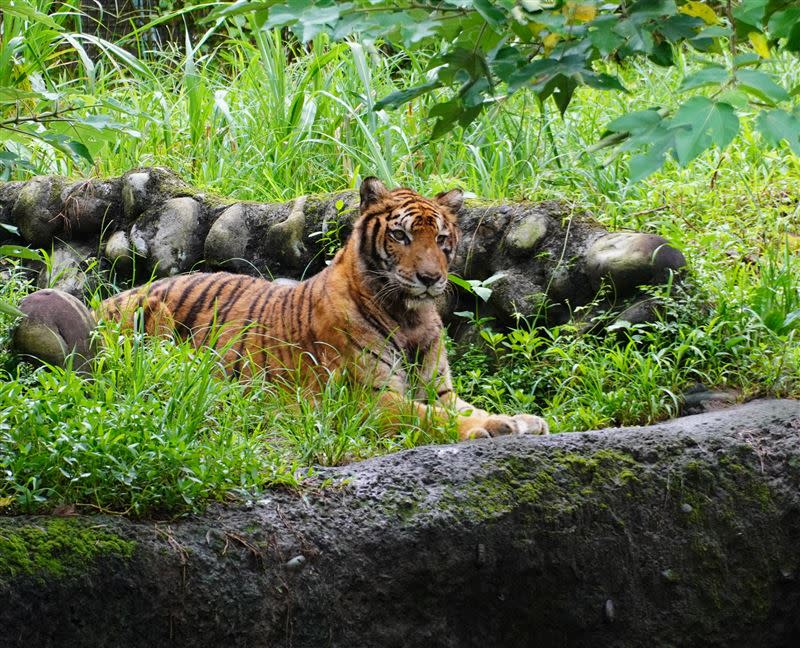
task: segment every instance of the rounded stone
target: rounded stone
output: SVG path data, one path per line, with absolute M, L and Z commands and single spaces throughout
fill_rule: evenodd
M 122 194 L 123 212 L 128 219 L 134 219 L 144 211 L 146 202 L 147 192 L 147 186 L 150 180 L 150 176 L 149 172 L 132 172 L 125 175 L 122 181 Z
M 121 196 L 123 212 L 127 222 L 132 222 L 149 209 L 156 207 L 171 197 L 177 196 L 186 191 L 187 185 L 174 171 L 163 167 L 150 167 L 130 171 L 122 177 L 121 186 Z
M 116 266 L 125 268 L 129 267 L 133 260 L 133 256 L 130 239 L 125 231 L 120 230 L 112 234 L 106 242 L 105 249 L 105 255 L 109 261 Z
M 135 248 L 146 247 L 148 251 L 148 264 L 157 276 L 172 276 L 189 270 L 200 260 L 203 250 L 200 205 L 191 197 L 181 197 L 168 200 L 161 206 L 145 213 L 140 220 L 131 228 L 131 238 Z M 140 244 L 136 239 L 141 239 L 145 245 Z
M 63 205 L 60 196 L 64 180 L 57 177 L 43 176 L 33 178 L 25 183 L 18 195 L 12 210 L 12 217 L 23 239 L 28 243 L 37 247 L 44 247 L 49 245 L 55 235 L 64 230 Z
M 610 280 L 618 291 L 628 291 L 640 285 L 661 283 L 666 281 L 670 272 L 677 272 L 686 265 L 685 258 L 681 252 L 669 245 L 667 240 L 659 236 L 641 233 L 609 233 L 601 236 L 589 247 L 584 258 L 586 271 L 594 288 L 598 288 L 605 278 Z
M 58 243 L 54 248 L 50 256 L 49 263 L 41 270 L 37 279 L 37 287 L 42 288 L 50 288 L 59 290 L 79 298 L 83 295 L 86 282 L 86 275 L 83 269 L 86 262 L 93 254 L 94 250 L 86 245 Z
M 33 293 L 25 297 L 18 306 L 25 315 L 14 330 L 12 337 L 12 344 L 15 351 L 22 356 L 58 366 L 64 366 L 69 356 L 74 353 L 74 367 L 81 368 L 95 355 L 92 343 L 92 332 L 95 326 L 95 321 L 91 312 L 75 297 L 63 291 L 51 289 L 45 289 Z
M 246 251 L 249 238 L 249 231 L 245 217 L 243 204 L 234 204 L 226 209 L 217 219 L 211 227 L 204 243 L 204 256 L 207 262 L 213 266 L 237 268 L 246 257 Z
M 83 180 L 67 185 L 61 192 L 61 200 L 64 206 L 65 231 L 71 235 L 95 235 L 100 233 L 106 223 L 114 218 L 116 210 L 107 196 L 108 192 L 103 190 L 105 185 Z
M 511 227 L 508 232 L 505 240 L 507 249 L 513 253 L 527 253 L 534 249 L 542 240 L 546 236 L 548 229 L 548 219 L 542 214 L 535 213 L 525 218 Z
M 305 204 L 308 197 L 302 196 L 294 201 L 286 219 L 271 226 L 267 232 L 266 242 L 270 249 L 279 255 L 286 267 L 299 268 L 303 266 L 307 250 L 303 239 L 305 224 Z

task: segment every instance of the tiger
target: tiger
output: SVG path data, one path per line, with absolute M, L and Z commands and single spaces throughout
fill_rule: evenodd
M 361 182 L 359 212 L 348 240 L 324 270 L 302 282 L 274 281 L 228 272 L 195 273 L 161 279 L 147 286 L 128 290 L 101 302 L 98 316 L 132 326 L 138 312 L 147 334 L 175 334 L 190 339 L 195 346 L 210 345 L 222 351 L 225 363 L 233 374 L 247 374 L 259 369 L 270 375 L 293 369 L 302 377 L 344 370 L 357 381 L 379 391 L 379 406 L 393 418 L 410 411 L 432 429 L 454 422 L 460 440 L 512 434 L 548 434 L 548 425 L 541 417 L 525 414 L 509 415 L 491 414 L 459 398 L 454 392 L 446 351 L 444 327 L 436 303 L 448 286 L 448 272 L 460 239 L 457 216 L 463 205 L 463 192 L 457 188 L 428 199 L 408 188 L 388 189 L 378 178 L 368 177 Z

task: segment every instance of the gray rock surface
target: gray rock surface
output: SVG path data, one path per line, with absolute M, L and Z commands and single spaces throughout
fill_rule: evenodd
M 17 196 L 12 209 L 12 219 L 24 241 L 36 247 L 45 247 L 49 245 L 53 238 L 64 230 L 64 218 L 60 196 L 61 190 L 66 181 L 62 178 L 53 176 L 43 176 L 33 178 L 25 183 L 21 188 Z
M 137 249 L 147 249 L 147 270 L 159 277 L 171 276 L 191 270 L 202 258 L 205 234 L 200 204 L 191 197 L 179 197 L 167 200 L 164 204 L 144 212 L 131 229 L 130 238 L 137 245 Z
M 336 469 L 322 469 L 299 492 L 273 489 L 246 506 L 215 507 L 203 516 L 161 521 L 134 521 L 105 516 L 62 518 L 58 524 L 110 534 L 137 543 L 132 557 L 99 556 L 56 577 L 37 569 L 13 572 L 0 561 L 0 646 L 146 646 L 395 647 L 453 648 L 583 646 L 730 646 L 789 647 L 800 640 L 800 403 L 794 401 L 765 401 L 652 426 L 538 437 L 511 437 L 416 449 Z M 12 538 L 29 528 L 47 528 L 45 517 L 0 518 L 0 538 Z M 29 556 L 33 564 L 45 564 L 51 546 L 45 543 Z M 70 546 L 57 545 L 60 561 L 68 562 Z
M 61 241 L 56 241 L 50 254 L 47 266 L 42 268 L 37 279 L 37 287 L 42 288 L 53 288 L 70 294 L 80 299 L 84 295 L 87 279 L 85 269 L 97 252 L 88 245 L 76 242 L 68 243 Z
M 350 191 L 324 196 L 305 196 L 286 203 L 231 203 L 193 189 L 168 168 L 152 167 L 133 170 L 118 178 L 72 182 L 56 177 L 35 178 L 25 183 L 0 183 L 0 218 L 17 225 L 24 240 L 36 246 L 49 247 L 54 237 L 107 251 L 100 267 L 112 272 L 117 283 L 149 281 L 153 275 L 166 276 L 195 269 L 224 269 L 270 277 L 302 278 L 319 271 L 350 233 L 358 204 L 357 192 Z M 601 286 L 614 286 L 599 299 L 599 308 L 621 310 L 634 306 L 627 318 L 652 318 L 653 309 L 636 307 L 637 302 L 648 297 L 638 287 L 664 284 L 687 263 L 682 254 L 661 237 L 640 233 L 610 233 L 588 216 L 559 202 L 490 204 L 470 200 L 459 216 L 463 236 L 451 271 L 464 278 L 482 280 L 499 273 L 503 278 L 492 284 L 492 296 L 482 311 L 502 325 L 515 325 L 518 314 L 532 322 L 543 316 L 549 323 L 565 323 L 579 307 L 595 302 Z M 447 308 L 457 311 L 474 308 L 475 296 L 456 293 Z M 126 249 L 132 250 L 138 262 L 132 264 Z

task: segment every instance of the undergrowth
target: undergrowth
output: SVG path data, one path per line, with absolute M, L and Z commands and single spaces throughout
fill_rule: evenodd
M 30 171 L 19 170 L 19 179 L 35 173 L 114 175 L 142 165 L 170 165 L 193 184 L 236 199 L 277 200 L 352 187 L 369 173 L 429 194 L 457 185 L 485 199 L 561 199 L 613 229 L 630 228 L 663 235 L 684 252 L 692 270 L 687 282 L 660 296 L 665 316 L 658 322 L 591 334 L 572 324 L 547 329 L 526 324 L 509 331 L 492 330 L 491 322 L 476 321 L 476 343 L 451 354 L 459 395 L 495 411 L 541 413 L 556 432 L 652 422 L 677 414 L 684 390 L 696 384 L 738 390 L 742 399 L 759 395 L 800 396 L 797 335 L 800 324 L 800 161 L 787 150 L 766 152 L 746 118 L 739 138 L 723 152 L 710 150 L 683 169 L 671 163 L 639 185 L 627 183 L 625 158 L 589 152 L 608 122 L 627 110 L 674 105 L 679 79 L 677 71 L 642 63 L 621 72 L 630 94 L 579 91 L 564 118 L 548 105 L 541 112 L 523 92 L 498 103 L 471 128 L 427 145 L 426 98 L 393 112 L 369 110 L 377 98 L 423 79 L 429 60 L 421 53 L 391 53 L 356 43 L 328 44 L 322 36 L 306 49 L 286 46 L 277 32 L 251 33 L 234 25 L 224 45 L 147 51 L 143 41 L 135 44 L 147 73 L 97 60 L 90 83 L 79 71 L 59 70 L 47 79 L 53 84 L 85 85 L 85 93 L 115 107 L 132 134 L 117 135 L 92 153 L 96 164 L 90 171 L 33 149 Z M 423 443 L 453 439 L 426 437 L 413 423 L 394 435 L 387 434 L 372 396 L 333 377 L 322 385 L 323 397 L 315 400 L 258 378 L 250 384 L 223 379 L 216 354 L 167 341 L 143 341 L 106 327 L 101 334 L 109 341 L 90 376 L 53 368 L 31 370 L 5 353 L 12 317 L 0 318 L 0 511 L 50 510 L 61 503 L 134 514 L 198 509 L 213 500 L 248 496 L 271 484 L 295 484 L 314 464 L 338 464 Z M 19 271 L 8 265 L 0 285 L 0 300 L 15 304 L 30 287 Z M 766 62 L 788 88 L 800 85 L 800 69 L 783 59 Z M 681 67 L 691 68 L 695 59 L 679 52 Z

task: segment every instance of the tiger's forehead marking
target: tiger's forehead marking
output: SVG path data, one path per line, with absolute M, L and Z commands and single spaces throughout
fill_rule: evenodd
M 441 211 L 441 206 L 434 202 L 407 189 L 399 189 L 391 192 L 391 196 L 396 200 L 390 211 L 389 221 L 397 222 L 410 231 L 421 231 L 430 229 L 440 231 L 447 228 L 447 220 Z

